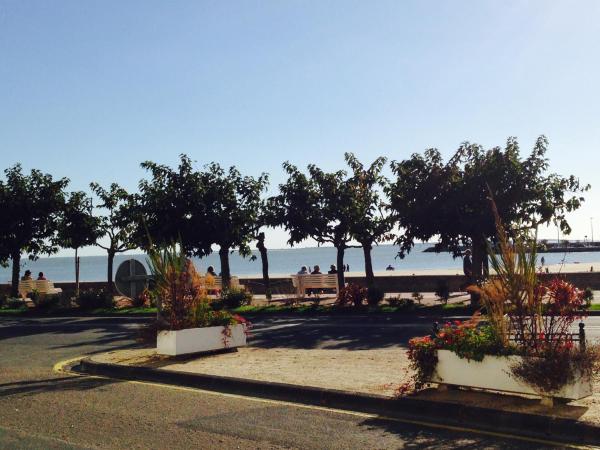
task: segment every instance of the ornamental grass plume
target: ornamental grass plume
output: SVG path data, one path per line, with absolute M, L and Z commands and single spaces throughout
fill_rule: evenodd
M 147 261 L 154 281 L 154 286 L 153 290 L 157 300 L 157 311 L 159 325 L 174 330 L 184 329 L 190 325 L 191 311 L 201 302 L 206 300 L 206 289 L 191 260 L 187 258 L 180 245 L 174 243 L 161 249 L 151 247 L 148 253 L 149 257 Z
M 499 215 L 495 202 L 491 199 L 491 205 L 496 224 L 497 250 L 488 243 L 488 252 L 492 269 L 495 274 L 480 286 L 474 285 L 468 288 L 469 292 L 474 292 L 480 295 L 489 320 L 504 344 L 508 344 L 508 337 L 511 331 L 509 327 L 515 329 L 520 336 L 526 328 L 526 322 L 525 317 L 536 318 L 541 317 L 541 299 L 536 269 L 537 256 L 535 242 L 535 238 L 529 239 L 525 236 L 515 235 L 512 244 Z

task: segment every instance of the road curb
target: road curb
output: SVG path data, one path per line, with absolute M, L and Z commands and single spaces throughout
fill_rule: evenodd
M 504 433 L 536 439 L 594 445 L 600 445 L 600 427 L 570 419 L 535 414 L 510 412 L 487 408 L 444 402 L 403 397 L 395 399 L 383 396 L 357 393 L 346 391 L 230 377 L 217 376 L 109 363 L 100 363 L 85 357 L 76 370 L 89 374 L 127 380 L 152 382 L 283 401 L 361 412 L 416 422 L 424 422 L 436 425 L 470 428 L 495 433 Z

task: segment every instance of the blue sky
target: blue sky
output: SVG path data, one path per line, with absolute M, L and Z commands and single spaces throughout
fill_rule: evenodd
M 72 180 L 72 189 L 86 189 L 91 180 L 105 184 L 116 181 L 133 190 L 144 173 L 138 163 L 148 159 L 173 165 L 183 151 L 202 164 L 215 160 L 224 165 L 235 164 L 246 174 L 270 173 L 274 187 L 283 178 L 281 163 L 286 159 L 302 166 L 313 162 L 328 170 L 343 166 L 343 153 L 350 150 L 366 161 L 382 155 L 396 160 L 433 146 L 448 156 L 466 139 L 489 147 L 503 144 L 507 136 L 517 136 L 526 153 L 540 133 L 549 136 L 552 171 L 575 175 L 595 186 L 600 159 L 600 57 L 600 2 L 508 1 L 211 1 L 49 1 L 0 0 L 0 168 L 19 162 Z M 600 195 L 593 189 L 584 208 L 571 216 L 575 239 L 590 234 L 590 217 L 596 217 L 595 237 L 600 238 Z M 285 234 L 276 231 L 269 235 L 269 246 L 284 247 Z M 555 229 L 541 230 L 542 237 L 556 237 Z

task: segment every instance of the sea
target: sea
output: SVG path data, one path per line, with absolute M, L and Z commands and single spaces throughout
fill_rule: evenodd
M 433 273 L 438 271 L 462 273 L 462 262 L 460 258 L 454 259 L 450 253 L 423 252 L 433 244 L 416 244 L 411 253 L 403 259 L 397 257 L 398 247 L 393 245 L 382 245 L 374 247 L 372 253 L 374 272 L 382 272 L 390 265 L 403 274 L 420 272 Z M 336 252 L 334 247 L 311 247 L 303 248 L 272 249 L 268 251 L 270 276 L 287 276 L 297 272 L 303 265 L 309 267 L 319 265 L 322 271 L 326 272 L 331 264 L 336 264 Z M 22 260 L 22 271 L 29 269 L 35 274 L 43 271 L 48 279 L 55 281 L 75 281 L 74 257 L 42 257 L 35 261 Z M 107 256 L 81 256 L 80 261 L 80 281 L 104 281 L 107 276 Z M 260 276 L 262 272 L 259 252 L 252 253 L 256 258 L 243 258 L 235 253 L 230 256 L 231 274 L 239 276 Z M 583 253 L 547 253 L 539 256 L 544 256 L 546 265 L 563 263 L 570 264 L 586 264 L 600 261 L 600 252 L 587 252 Z M 358 248 L 346 249 L 345 261 L 350 267 L 350 272 L 364 272 L 364 259 L 362 250 Z M 207 257 L 194 259 L 195 267 L 201 272 L 205 272 L 208 266 L 213 266 L 218 273 L 220 269 L 219 254 L 215 252 Z M 147 257 L 143 254 L 122 254 L 115 257 L 114 271 L 123 262 L 132 258 L 139 260 L 147 267 Z M 0 268 L 0 283 L 9 283 L 11 278 L 11 268 Z

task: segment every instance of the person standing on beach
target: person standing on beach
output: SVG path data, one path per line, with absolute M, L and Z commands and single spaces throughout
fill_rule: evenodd
M 542 268 L 545 264 L 545 259 L 542 255 L 541 260 L 541 262 Z

